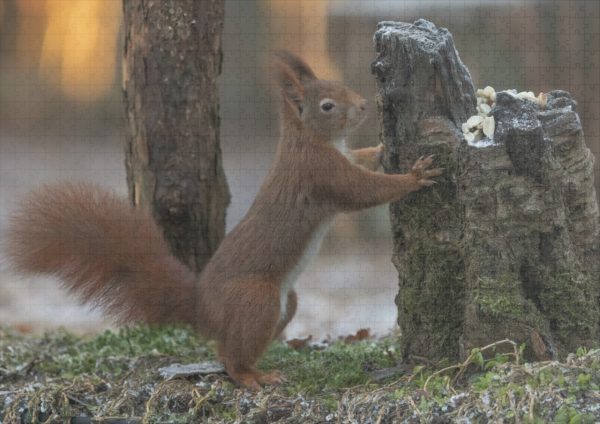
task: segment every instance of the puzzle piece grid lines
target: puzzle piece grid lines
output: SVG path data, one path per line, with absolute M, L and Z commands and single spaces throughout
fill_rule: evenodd
M 271 167 L 278 134 L 277 106 L 271 92 L 267 54 L 276 49 L 286 48 L 300 53 L 312 64 L 318 76 L 338 79 L 370 101 L 368 122 L 348 141 L 349 148 L 377 145 L 379 129 L 373 100 L 376 88 L 369 68 L 375 57 L 372 39 L 378 21 L 389 20 L 412 22 L 422 17 L 450 30 L 461 58 L 470 71 L 477 89 L 490 85 L 498 91 L 510 88 L 538 93 L 558 89 L 569 91 L 578 104 L 588 147 L 600 159 L 600 2 L 594 1 L 367 1 L 281 1 L 227 0 L 223 41 L 224 60 L 220 82 L 221 143 L 225 170 L 233 199 L 227 213 L 228 231 L 244 216 Z M 119 70 L 113 91 L 94 105 L 66 101 L 47 73 L 38 74 L 34 60 L 14 61 L 16 55 L 28 56 L 21 43 L 2 43 L 2 54 L 12 53 L 13 60 L 0 60 L 2 127 L 0 131 L 0 218 L 5 221 L 7 207 L 13 196 L 41 183 L 62 178 L 96 181 L 126 195 L 123 144 L 125 136 L 120 116 L 122 105 Z M 396 315 L 393 299 L 397 291 L 397 272 L 389 261 L 392 251 L 387 207 L 340 217 L 322 247 L 320 256 L 298 281 L 299 312 L 287 331 L 290 336 L 299 335 L 352 332 L 369 326 L 381 334 L 394 326 Z M 27 284 L 8 282 L 1 273 L 0 321 L 9 322 L 15 316 L 35 317 L 36 324 L 56 324 L 58 311 L 64 322 L 82 322 L 91 325 L 99 318 L 89 318 L 86 310 L 52 305 L 65 294 L 45 280 Z M 27 28 L 31 51 L 43 41 L 42 20 L 31 19 Z M 2 24 L 3 34 L 15 40 L 18 27 Z M 595 165 L 596 188 L 600 186 L 600 160 Z M 11 18 L 5 8 L 4 24 Z M 23 299 L 21 292 L 33 295 Z

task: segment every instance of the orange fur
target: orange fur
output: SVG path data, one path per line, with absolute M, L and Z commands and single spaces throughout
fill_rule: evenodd
M 373 171 L 377 171 L 377 169 L 381 166 L 380 161 L 384 151 L 384 147 L 381 142 L 380 145 L 375 147 L 369 147 L 352 151 L 348 151 L 353 160 L 353 163 L 357 165 L 362 166 Z
M 366 101 L 340 83 L 318 80 L 302 58 L 281 51 L 275 68 L 283 104 L 280 120 L 282 132 L 273 166 L 249 211 L 225 238 L 198 278 L 172 256 L 156 224 L 112 192 L 93 184 L 64 182 L 39 188 L 21 200 L 12 215 L 3 243 L 4 251 L 13 269 L 21 273 L 48 273 L 60 277 L 65 287 L 121 323 L 140 321 L 151 323 L 181 322 L 192 324 L 199 333 L 217 342 L 217 353 L 232 379 L 257 390 L 263 384 L 278 384 L 285 378 L 279 371 L 259 372 L 254 366 L 269 344 L 293 318 L 297 305 L 293 282 L 306 264 L 308 253 L 316 254 L 326 225 L 337 213 L 364 209 L 397 200 L 420 187 L 434 184 L 429 178 L 440 174 L 439 170 L 427 170 L 432 158 L 419 159 L 408 175 L 389 175 L 373 172 L 379 164 L 383 146 L 348 153 L 354 163 L 334 146 L 362 123 L 366 115 Z

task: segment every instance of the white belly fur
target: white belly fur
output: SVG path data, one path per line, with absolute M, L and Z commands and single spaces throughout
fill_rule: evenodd
M 321 223 L 313 235 L 302 257 L 292 271 L 288 274 L 281 287 L 280 294 L 280 315 L 279 320 L 282 320 L 286 314 L 288 292 L 294 287 L 294 285 L 301 273 L 305 270 L 307 266 L 311 264 L 319 253 L 323 240 L 327 234 L 334 220 L 334 216 Z
M 281 287 L 280 294 L 280 322 L 286 315 L 288 293 L 293 287 L 300 275 L 306 268 L 310 264 L 314 261 L 320 250 L 323 240 L 329 231 L 336 216 L 332 217 L 324 221 L 317 229 L 313 235 L 302 257 L 292 271 L 288 274 Z M 342 139 L 334 143 L 335 147 L 350 160 L 348 153 L 347 155 L 345 140 Z
M 341 139 L 337 141 L 334 141 L 334 145 L 336 149 L 342 153 L 346 158 L 352 162 L 353 162 L 351 155 L 349 154 L 347 148 L 346 150 L 346 146 L 345 139 Z

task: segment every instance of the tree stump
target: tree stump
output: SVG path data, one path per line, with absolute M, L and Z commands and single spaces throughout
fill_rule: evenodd
M 218 85 L 218 76 L 221 71 L 222 53 L 221 42 L 224 17 L 224 0 L 187 0 L 174 3 L 162 0 L 147 2 L 124 0 L 125 41 L 123 67 L 123 85 L 127 126 L 126 164 L 128 188 L 132 203 L 154 219 L 161 227 L 174 255 L 194 271 L 201 271 L 217 248 L 225 233 L 225 211 L 231 199 L 222 163 L 220 144 L 220 127 Z
M 530 100 L 515 97 L 505 92 L 497 92 L 497 104 L 489 113 L 496 121 L 495 133 L 480 148 L 468 144 L 460 127 L 476 112 L 476 92 L 468 71 L 460 59 L 448 31 L 424 20 L 412 24 L 381 22 L 374 38 L 377 54 L 372 70 L 378 85 L 377 105 L 386 152 L 383 160 L 386 173 L 406 173 L 419 156 L 436 154 L 434 165 L 446 168 L 436 186 L 415 192 L 390 206 L 394 245 L 393 261 L 399 273 L 398 322 L 402 329 L 403 360 L 415 354 L 434 360 L 445 357 L 453 361 L 467 358 L 471 349 L 507 338 L 526 347 L 524 354 L 527 360 L 553 359 L 599 340 L 600 304 L 599 214 L 593 182 L 593 154 L 586 148 L 575 101 L 564 91 L 547 92 L 548 102 L 544 109 Z

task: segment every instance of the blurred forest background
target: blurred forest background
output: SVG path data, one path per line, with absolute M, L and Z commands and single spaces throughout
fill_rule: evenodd
M 379 132 L 374 103 L 375 85 L 369 69 L 375 55 L 372 40 L 377 23 L 384 20 L 413 22 L 421 17 L 451 31 L 457 49 L 478 89 L 490 85 L 498 91 L 510 88 L 537 93 L 558 89 L 569 91 L 577 103 L 588 146 L 599 160 L 600 154 L 600 1 L 526 1 L 294 0 L 225 0 L 226 15 L 223 38 L 224 61 L 220 81 L 222 150 L 232 201 L 227 213 L 228 231 L 244 216 L 268 172 L 276 148 L 278 133 L 275 105 L 271 98 L 267 57 L 270 50 L 285 48 L 301 54 L 321 78 L 341 81 L 369 100 L 370 119 L 348 143 L 352 148 L 377 145 Z M 94 181 L 126 193 L 123 145 L 124 139 L 121 81 L 122 43 L 122 0 L 0 0 L 0 238 L 10 200 L 38 184 L 63 178 Z M 397 324 L 393 298 L 397 292 L 397 273 L 390 262 L 391 244 L 387 206 L 365 212 L 347 215 L 338 219 L 315 264 L 307 270 L 298 283 L 299 309 L 286 334 L 297 336 L 351 333 L 367 327 L 382 335 Z M 17 325 L 36 332 L 62 325 L 77 331 L 95 330 L 110 325 L 65 294 L 55 281 L 43 278 L 22 280 L 0 272 L 0 323 Z M 595 172 L 596 186 L 599 193 L 600 168 L 597 160 Z M 154 1 L 176 9 L 177 1 Z

